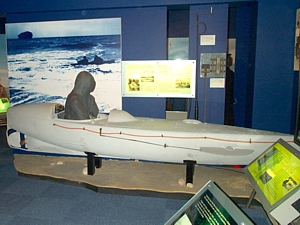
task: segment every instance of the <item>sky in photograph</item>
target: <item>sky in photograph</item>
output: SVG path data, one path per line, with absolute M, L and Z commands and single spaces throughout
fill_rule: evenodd
M 6 24 L 6 33 L 7 39 L 17 39 L 19 34 L 26 31 L 29 31 L 33 33 L 33 38 L 59 37 L 82 36 L 107 35 L 121 35 L 121 18 L 110 18 L 108 19 L 99 19 L 77 20 L 51 21 L 43 22 L 16 23 L 10 23 Z

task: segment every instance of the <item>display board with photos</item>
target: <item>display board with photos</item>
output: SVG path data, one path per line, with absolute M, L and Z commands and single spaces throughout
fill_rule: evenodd
M 122 97 L 161 97 L 194 98 L 195 96 L 196 66 L 196 60 L 160 60 L 158 61 L 152 60 L 146 61 L 122 61 Z

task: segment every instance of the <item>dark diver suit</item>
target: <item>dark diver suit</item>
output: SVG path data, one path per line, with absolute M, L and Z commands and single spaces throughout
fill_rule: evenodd
M 98 114 L 99 110 L 94 97 L 90 93 L 94 91 L 96 83 L 93 77 L 89 72 L 83 71 L 78 74 L 76 78 L 75 83 L 73 90 L 69 94 L 66 101 L 65 108 L 65 119 L 69 119 L 78 120 L 88 119 L 93 117 L 96 118 Z

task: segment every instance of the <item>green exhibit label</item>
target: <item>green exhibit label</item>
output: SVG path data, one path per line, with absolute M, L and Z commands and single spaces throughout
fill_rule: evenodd
M 282 198 L 298 186 L 300 182 L 300 165 L 298 157 L 297 157 L 283 146 L 283 145 L 278 142 L 257 159 L 250 164 L 247 168 L 256 183 L 270 204 L 272 205 Z

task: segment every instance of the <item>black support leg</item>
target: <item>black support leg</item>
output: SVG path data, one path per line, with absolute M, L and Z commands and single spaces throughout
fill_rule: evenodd
M 184 162 L 186 165 L 186 184 L 190 183 L 193 184 L 193 178 L 194 172 L 196 161 L 190 160 L 184 160 Z
M 87 155 L 87 161 L 88 175 L 94 175 L 95 173 L 95 153 L 85 152 Z
M 95 157 L 95 167 L 98 169 L 102 167 L 102 157 Z

